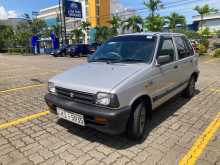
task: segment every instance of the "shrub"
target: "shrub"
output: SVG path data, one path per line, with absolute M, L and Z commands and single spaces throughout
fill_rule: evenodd
M 211 53 L 211 56 L 214 57 L 220 57 L 220 48 L 216 49 L 212 52 L 214 53 Z
M 12 54 L 13 53 L 19 54 L 23 54 L 27 51 L 26 50 L 25 48 L 10 48 L 7 50 L 9 51 L 7 52 Z
M 207 50 L 205 46 L 203 44 L 199 44 L 197 47 L 197 51 L 199 55 L 204 55 L 207 51 L 205 50 Z

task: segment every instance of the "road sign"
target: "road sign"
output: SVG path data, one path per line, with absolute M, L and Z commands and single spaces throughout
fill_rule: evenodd
M 82 18 L 82 4 L 79 2 L 75 2 L 70 0 L 66 0 L 65 3 L 65 16 L 67 17 L 78 18 Z

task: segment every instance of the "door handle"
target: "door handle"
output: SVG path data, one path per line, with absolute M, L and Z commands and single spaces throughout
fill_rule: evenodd
M 176 65 L 175 64 L 174 69 L 177 69 L 178 67 L 178 65 Z

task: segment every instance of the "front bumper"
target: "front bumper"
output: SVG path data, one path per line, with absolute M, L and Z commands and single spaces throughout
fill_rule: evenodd
M 130 113 L 131 111 L 129 107 L 127 107 L 119 109 L 111 109 L 94 105 L 90 105 L 74 102 L 65 98 L 51 94 L 47 94 L 46 96 L 45 94 L 45 100 L 50 109 L 51 112 L 57 114 L 56 110 L 56 106 L 70 112 L 72 112 L 84 115 L 85 125 L 89 127 L 93 128 L 99 131 L 114 135 L 122 133 L 125 131 Z M 95 119 L 97 117 L 106 119 L 107 122 L 104 124 L 97 123 Z

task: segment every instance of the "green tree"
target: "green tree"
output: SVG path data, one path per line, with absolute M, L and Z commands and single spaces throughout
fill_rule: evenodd
M 11 26 L 4 25 L 0 25 L 0 50 L 5 48 L 9 48 L 9 47 L 13 46 L 14 40 L 14 34 L 13 30 Z
M 82 21 L 81 25 L 80 26 L 82 30 L 87 32 L 89 29 L 91 25 L 91 23 L 86 21 Z
M 214 8 L 212 8 L 207 4 L 206 4 L 202 6 L 197 6 L 193 9 L 196 11 L 197 11 L 201 18 L 201 26 L 200 24 L 201 29 L 203 29 L 204 21 L 204 16 L 208 14 L 213 12 L 217 12 L 218 10 Z
M 80 26 L 84 33 L 84 37 L 83 35 L 84 39 L 85 42 L 85 35 L 88 35 L 88 32 L 91 25 L 91 23 L 86 21 L 83 21 Z
M 111 32 L 113 36 L 119 35 L 118 34 L 118 30 L 121 24 L 121 20 L 119 16 L 113 16 L 109 22 L 111 25 Z
M 80 43 L 82 37 L 83 39 L 84 35 L 84 34 L 81 28 L 77 29 L 75 29 L 71 31 L 71 36 L 72 40 L 76 43 Z
M 27 49 L 30 47 L 30 41 L 32 34 L 31 28 L 31 24 L 29 22 L 25 21 L 24 22 L 20 22 L 17 26 L 17 30 L 15 36 L 16 44 L 17 46 L 21 46 Z
M 32 34 L 37 35 L 39 35 L 40 33 L 40 35 L 44 33 L 44 30 L 48 30 L 46 29 L 48 28 L 46 22 L 44 20 L 38 19 L 33 19 L 31 23 L 30 24 Z
M 176 26 L 178 25 L 182 25 L 184 28 L 186 25 L 186 21 L 185 16 L 181 15 L 177 14 L 179 13 L 174 12 L 169 15 L 171 16 L 166 16 L 165 19 L 166 19 L 166 23 L 168 23 L 168 26 L 171 31 L 174 32 L 176 31 Z
M 58 37 L 59 39 L 61 31 L 61 27 L 60 24 L 55 24 L 57 25 L 53 25 L 51 28 L 51 32 L 54 32 L 57 38 Z
M 144 1 L 144 5 L 149 11 L 150 9 L 150 13 L 149 15 L 146 19 L 145 23 L 144 24 L 144 28 L 148 30 L 149 31 L 162 31 L 163 29 L 164 22 L 164 18 L 158 15 L 156 15 L 156 11 L 157 11 L 162 8 L 163 8 L 163 5 L 161 0 L 146 0 L 148 1 Z
M 144 1 L 144 6 L 148 9 L 149 9 L 151 13 L 151 17 L 154 17 L 157 10 L 161 9 L 162 7 L 163 9 L 163 5 L 161 1 L 162 0 L 146 0 L 148 1 Z
M 111 36 L 111 32 L 109 28 L 105 26 L 97 26 L 96 28 L 95 26 L 96 31 L 95 36 L 95 41 L 99 43 L 102 43 L 109 39 Z
M 134 16 L 129 17 L 127 20 L 123 21 L 123 25 L 122 29 L 123 31 L 127 30 L 131 30 L 133 33 L 140 32 L 141 32 L 142 28 L 143 22 L 142 18 L 139 16 L 134 15 Z
M 157 16 L 153 16 L 152 18 L 152 16 L 148 16 L 146 19 L 145 23 L 144 24 L 144 29 L 147 29 L 148 31 L 157 32 L 163 31 L 164 22 L 164 18 L 158 15 Z

